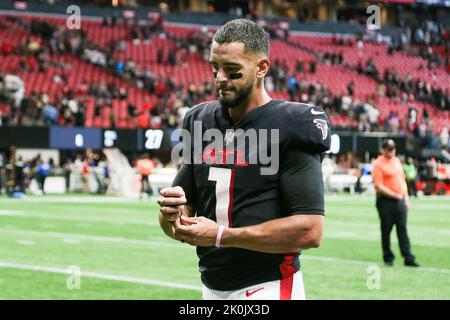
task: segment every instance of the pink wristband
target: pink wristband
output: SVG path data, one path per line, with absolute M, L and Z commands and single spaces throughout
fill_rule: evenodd
M 223 233 L 223 232 L 225 228 L 224 226 L 220 225 L 219 228 L 216 239 L 215 245 L 216 247 L 220 247 L 221 240 Z

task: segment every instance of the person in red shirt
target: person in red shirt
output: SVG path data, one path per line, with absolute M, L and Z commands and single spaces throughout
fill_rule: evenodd
M 387 266 L 392 266 L 395 257 L 390 248 L 390 235 L 393 227 L 395 224 L 400 248 L 406 266 L 417 267 L 420 265 L 415 261 L 415 258 L 411 251 L 410 241 L 407 232 L 407 211 L 410 205 L 404 171 L 401 162 L 396 156 L 396 147 L 395 142 L 391 139 L 386 139 L 382 145 L 382 153 L 375 161 L 373 167 L 372 174 L 377 196 L 376 205 L 379 215 L 381 223 L 381 229 L 383 256 L 384 261 Z
M 150 126 L 150 116 L 148 112 L 147 111 L 143 111 L 139 113 L 137 119 L 139 128 L 149 128 Z
M 5 56 L 11 53 L 12 53 L 12 44 L 8 41 L 4 41 L 1 46 L 1 51 L 2 55 L 6 55 Z

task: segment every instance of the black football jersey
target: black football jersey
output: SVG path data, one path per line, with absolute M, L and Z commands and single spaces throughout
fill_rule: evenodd
M 279 100 L 273 100 L 268 103 L 250 111 L 236 123 L 232 123 L 227 108 L 223 107 L 216 101 L 199 104 L 186 113 L 183 127 L 194 136 L 194 131 L 200 129 L 204 133 L 211 129 L 219 130 L 223 137 L 224 148 L 210 147 L 211 140 L 190 140 L 191 149 L 173 182 L 173 186 L 181 186 L 185 191 L 187 200 L 195 209 L 197 216 L 204 216 L 225 226 L 234 228 L 254 225 L 296 214 L 324 214 L 324 202 L 323 179 L 321 167 L 321 154 L 329 149 L 331 140 L 328 117 L 321 108 L 310 105 Z M 225 247 L 218 248 L 214 247 L 197 247 L 202 283 L 213 290 L 236 290 L 259 283 L 284 279 L 300 269 L 299 252 L 288 252 L 284 254 L 263 253 L 239 248 Z M 248 132 L 259 133 L 257 143 L 242 138 L 238 144 L 239 136 Z M 271 165 L 267 163 L 267 158 L 255 156 L 258 152 L 274 155 Z M 270 143 L 261 148 L 265 134 Z M 263 168 L 273 167 L 264 173 Z

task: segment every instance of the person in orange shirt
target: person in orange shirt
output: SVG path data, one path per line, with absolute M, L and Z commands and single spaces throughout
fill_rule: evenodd
M 415 261 L 415 258 L 411 251 L 410 243 L 407 232 L 407 211 L 410 205 L 405 177 L 401 162 L 396 156 L 396 148 L 395 143 L 392 139 L 388 139 L 383 142 L 381 154 L 375 161 L 373 167 L 372 174 L 377 196 L 376 201 L 376 206 L 380 217 L 383 257 L 384 261 L 387 266 L 392 266 L 395 257 L 390 248 L 390 234 L 395 224 L 401 253 L 403 257 L 406 266 L 417 267 L 420 265 Z
M 141 176 L 141 188 L 140 199 L 142 195 L 144 193 L 149 194 L 147 195 L 152 194 L 152 190 L 150 184 L 148 176 L 151 174 L 154 168 L 154 164 L 149 155 L 147 153 L 143 155 L 142 155 L 140 159 L 136 162 L 136 168 L 137 170 Z

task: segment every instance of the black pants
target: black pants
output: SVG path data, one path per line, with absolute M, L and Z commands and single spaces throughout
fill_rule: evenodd
M 383 253 L 383 258 L 385 262 L 392 262 L 395 257 L 390 248 L 390 236 L 393 226 L 395 225 L 401 253 L 406 263 L 407 262 L 411 262 L 415 260 L 415 258 L 411 252 L 410 243 L 407 232 L 407 209 L 404 200 L 397 200 L 381 196 L 377 196 L 376 206 L 379 214 L 381 226 L 382 247 Z
M 148 175 L 141 175 L 141 193 L 146 193 L 149 195 L 151 195 L 153 192 L 151 188 L 151 187 Z
M 44 189 L 45 181 L 47 176 L 42 174 L 38 174 L 37 177 L 38 187 L 39 185 L 40 191 L 41 189 L 43 193 L 45 193 Z
M 416 182 L 415 180 L 407 180 L 408 192 L 409 196 L 415 195 L 413 196 L 417 197 L 417 193 Z

